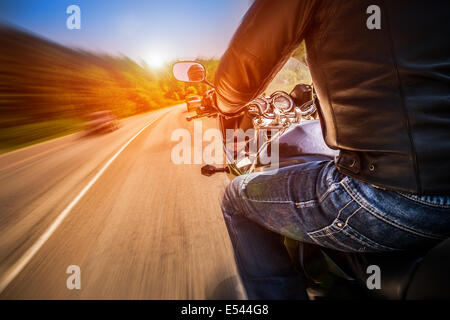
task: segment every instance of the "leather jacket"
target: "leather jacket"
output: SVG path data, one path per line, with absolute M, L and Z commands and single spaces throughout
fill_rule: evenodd
M 276 1 L 264 0 L 255 2 L 247 13 L 222 58 L 216 73 L 215 82 L 218 106 L 224 112 L 234 112 L 259 95 L 278 72 L 302 40 L 306 42 L 307 59 L 313 81 L 321 106 L 319 111 L 324 138 L 328 146 L 340 150 L 335 162 L 340 172 L 379 187 L 418 194 L 450 194 L 450 1 L 383 0 L 280 0 Z M 377 5 L 379 9 L 379 29 L 367 26 L 372 12 L 366 13 L 370 5 Z

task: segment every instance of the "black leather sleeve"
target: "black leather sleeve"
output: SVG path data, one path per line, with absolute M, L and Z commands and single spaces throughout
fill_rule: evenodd
M 264 90 L 271 80 L 281 68 L 302 40 L 313 15 L 317 2 L 313 0 L 256 0 L 247 13 L 232 39 L 228 48 L 222 57 L 215 78 L 215 83 L 218 105 L 221 111 L 227 113 L 237 112 L 244 105 L 255 98 Z

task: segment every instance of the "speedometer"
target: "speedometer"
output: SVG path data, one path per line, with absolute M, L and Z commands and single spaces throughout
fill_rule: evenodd
M 271 99 L 273 107 L 283 112 L 288 112 L 292 110 L 294 105 L 292 98 L 286 93 L 281 91 L 277 91 L 271 95 Z
M 255 99 L 248 104 L 247 105 L 250 111 L 255 112 L 260 115 L 265 114 L 265 113 L 270 111 L 270 102 L 266 100 L 266 99 L 262 97 L 259 97 Z

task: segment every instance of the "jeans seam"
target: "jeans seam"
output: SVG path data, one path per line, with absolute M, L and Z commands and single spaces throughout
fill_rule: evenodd
M 428 202 L 412 197 L 409 195 L 405 193 L 401 192 L 395 192 L 398 194 L 412 201 L 428 206 L 440 208 L 445 209 L 450 209 L 450 205 L 445 205 L 435 204 Z
M 327 244 L 327 245 L 322 244 L 319 240 L 312 236 L 310 236 L 310 238 L 313 242 L 319 246 L 326 247 L 328 247 L 335 250 L 339 250 L 336 246 Z M 321 229 L 329 228 L 328 227 L 328 226 L 324 228 Z
M 334 183 L 326 190 L 322 196 L 320 196 L 319 201 L 319 203 L 321 203 L 325 200 L 327 196 L 337 189 L 337 185 L 341 184 L 340 183 L 339 181 L 338 183 Z
M 417 231 L 393 221 L 385 217 L 363 199 L 355 192 L 352 189 L 345 181 L 342 185 L 347 192 L 350 196 L 352 198 L 362 207 L 377 218 L 402 230 L 408 232 L 424 237 L 434 239 L 445 239 L 445 238 L 427 234 Z
M 336 238 L 332 235 L 330 233 L 330 239 L 331 239 L 342 246 L 348 249 L 348 250 L 355 251 L 359 251 L 343 243 Z M 339 230 L 342 231 L 342 230 L 343 229 Z M 336 234 L 335 232 L 334 234 Z
M 270 200 L 261 200 L 251 199 L 246 197 L 242 197 L 243 200 L 254 202 L 265 203 L 288 204 L 294 204 L 294 202 L 289 200 L 284 201 Z
M 337 216 L 335 220 L 340 218 L 341 215 L 343 210 L 349 206 L 353 201 L 354 203 L 354 201 L 352 198 L 350 201 L 349 200 L 345 206 L 340 209 Z M 348 220 L 352 215 L 353 217 L 353 214 L 359 210 L 359 208 L 353 212 L 349 217 L 346 222 L 346 224 Z
M 310 236 L 312 238 L 317 238 L 321 236 L 314 236 L 314 234 L 321 232 L 326 232 L 325 230 L 331 226 L 329 225 L 326 226 L 321 228 L 317 230 L 309 232 L 307 232 L 308 236 Z
M 316 236 L 314 237 L 319 238 L 329 236 L 334 235 L 332 234 L 337 234 L 344 230 L 344 228 L 348 226 L 348 222 L 346 220 L 346 223 L 339 229 L 335 231 L 325 231 L 325 234 Z M 358 212 L 361 208 L 359 208 L 355 210 L 349 218 Z M 326 228 L 333 226 L 333 224 L 332 224 L 328 226 L 318 231 L 320 231 Z M 317 231 L 313 232 L 314 233 Z
M 361 239 L 345 230 L 342 230 L 343 233 L 356 241 L 357 241 L 363 245 L 366 245 L 373 248 L 377 250 L 381 249 L 385 249 L 395 251 L 401 251 L 401 249 L 393 248 L 388 246 L 382 245 L 366 237 L 370 242 L 369 242 L 365 240 Z
M 270 180 L 271 183 L 276 181 L 285 180 L 294 174 L 298 172 L 296 171 L 290 171 L 286 174 L 280 175 L 280 176 Z M 251 182 L 247 180 L 251 175 L 251 172 L 250 174 L 246 174 L 244 175 L 243 184 L 247 185 Z M 301 172 L 302 174 L 312 172 L 317 170 L 315 167 L 314 169 L 310 169 L 298 171 Z M 263 184 L 267 184 L 267 181 L 263 181 L 259 182 L 252 182 L 253 185 Z M 256 172 L 256 176 L 260 176 L 263 175 L 258 172 Z
M 352 198 L 345 206 L 340 209 L 337 216 L 333 222 L 329 225 L 318 230 L 309 232 L 308 234 L 310 237 L 313 236 L 317 238 L 331 235 L 332 234 L 337 233 L 342 230 L 340 230 L 332 232 L 326 231 L 325 230 L 333 225 L 334 221 L 339 218 L 342 212 L 350 203 L 354 201 Z M 349 218 L 353 216 L 360 208 L 358 208 L 350 215 L 346 221 L 346 225 L 348 222 Z M 321 231 L 326 233 L 324 235 L 314 236 L 313 234 L 320 232 L 322 232 Z M 342 228 L 343 228 L 346 226 L 344 225 Z
M 319 203 L 322 203 L 326 198 L 326 197 L 337 189 L 339 185 L 342 185 L 342 182 L 347 179 L 348 179 L 348 177 L 344 177 L 343 179 L 337 182 L 332 183 L 326 191 L 319 198 Z
M 316 198 L 311 200 L 299 202 L 296 202 L 295 205 L 296 209 L 297 208 L 314 207 L 315 206 L 319 204 L 319 203 Z

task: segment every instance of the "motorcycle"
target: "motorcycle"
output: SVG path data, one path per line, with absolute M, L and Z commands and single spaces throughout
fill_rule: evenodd
M 257 171 L 263 171 L 312 161 L 331 160 L 338 154 L 337 150 L 330 149 L 323 140 L 321 123 L 317 119 L 320 112 L 319 102 L 312 85 L 299 84 L 289 94 L 280 90 L 268 96 L 262 95 L 245 105 L 235 116 L 225 115 L 215 108 L 199 107 L 196 115 L 187 117 L 187 121 L 207 117 L 218 117 L 223 139 L 223 147 L 226 158 L 226 166 L 219 168 L 212 165 L 206 165 L 201 168 L 201 173 L 207 177 L 220 172 L 226 173 L 232 179 L 237 176 Z M 377 299 L 400 300 L 433 299 L 450 299 L 450 239 L 445 240 L 426 252 L 407 252 L 391 254 L 383 253 L 347 253 L 285 238 L 284 243 L 293 263 L 304 273 L 307 280 L 307 292 L 310 299 Z M 213 85 L 206 79 L 206 72 L 203 65 L 194 61 L 180 61 L 173 65 L 173 75 L 178 80 L 191 83 L 202 82 L 214 89 Z M 367 284 L 374 265 L 381 270 L 380 284 L 377 288 Z M 235 144 L 235 133 L 240 130 L 253 130 L 241 145 Z M 278 158 L 270 156 L 277 153 Z M 231 135 L 225 128 L 231 129 Z

